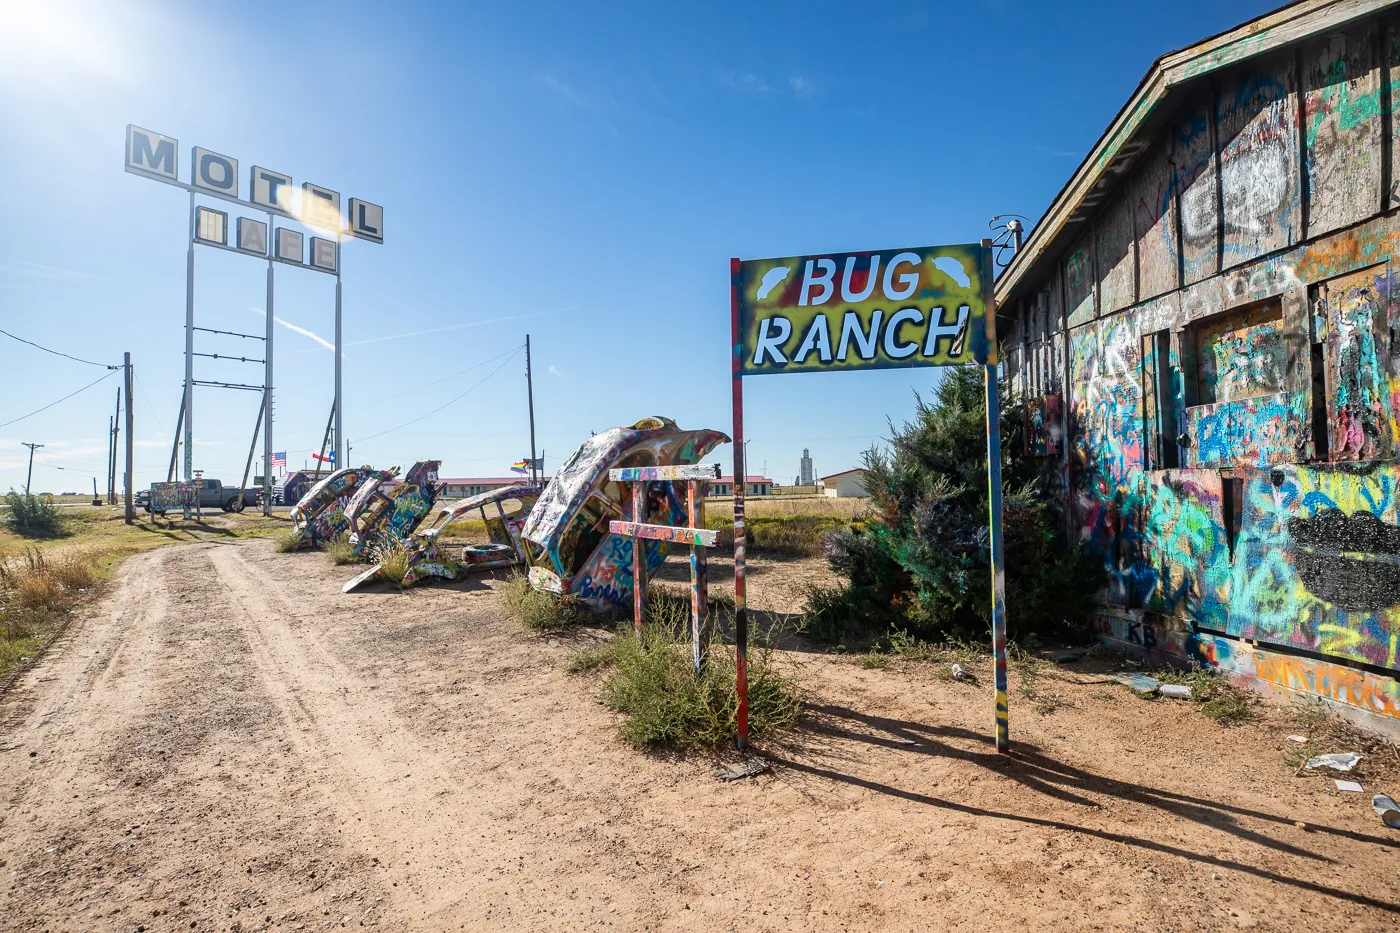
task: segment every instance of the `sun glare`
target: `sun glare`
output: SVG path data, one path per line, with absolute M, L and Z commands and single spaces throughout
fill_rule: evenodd
M 117 79 L 126 76 L 126 63 L 118 37 L 121 24 L 108 21 L 121 6 L 71 0 L 0 0 L 0 70 L 49 84 L 60 84 L 80 75 Z

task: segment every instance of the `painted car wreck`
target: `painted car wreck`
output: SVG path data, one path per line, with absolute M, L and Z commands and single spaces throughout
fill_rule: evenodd
M 375 477 L 363 482 L 346 508 L 349 542 L 357 556 L 365 555 L 376 542 L 402 540 L 412 534 L 436 503 L 439 460 L 416 461 L 398 483 Z
M 730 440 L 726 434 L 712 430 L 682 430 L 670 419 L 650 416 L 629 427 L 615 427 L 591 437 L 561 466 L 530 514 L 523 533 L 531 583 L 538 588 L 562 594 L 572 594 L 597 611 L 612 613 L 629 609 L 632 596 L 632 539 L 609 532 L 609 521 L 632 517 L 630 486 L 610 481 L 609 470 L 615 468 L 694 464 L 715 447 Z M 687 515 L 685 498 L 668 482 L 648 483 L 648 501 L 643 522 L 667 525 L 683 525 Z M 672 543 L 652 540 L 646 542 L 648 577 L 664 561 Z
M 385 470 L 375 470 L 368 466 L 338 470 L 316 483 L 297 504 L 290 514 L 295 526 L 292 532 L 299 546 L 313 546 L 335 538 L 349 526 L 345 511 L 360 486 L 371 479 L 382 481 L 397 476 L 398 466 Z
M 495 489 L 442 508 L 430 524 L 408 536 L 404 543 L 408 556 L 408 568 L 400 585 L 407 586 L 431 577 L 453 580 L 466 573 L 502 568 L 523 562 L 525 555 L 521 534 L 527 518 L 539 497 L 539 486 L 523 484 Z M 439 537 L 454 521 L 479 517 L 484 522 L 490 543 L 464 545 L 459 555 L 454 556 L 446 545 L 439 544 Z M 376 564 L 343 585 L 342 592 L 349 592 L 363 584 L 379 578 L 381 574 L 380 564 Z

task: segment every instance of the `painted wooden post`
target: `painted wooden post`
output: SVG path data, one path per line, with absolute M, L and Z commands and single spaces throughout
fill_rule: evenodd
M 732 412 L 733 416 L 734 476 L 733 516 L 734 520 L 735 626 L 737 711 L 737 747 L 742 750 L 748 746 L 748 706 L 747 631 L 745 568 L 746 539 L 744 509 L 746 475 L 744 457 L 742 369 L 743 346 L 740 331 L 740 310 L 742 279 L 740 258 L 731 258 Z
M 989 499 L 990 564 L 992 597 L 992 632 L 994 652 L 995 719 L 995 747 L 998 754 L 1009 751 L 1009 718 L 1003 539 L 1003 518 L 998 357 L 995 323 L 995 305 L 990 240 L 984 239 L 981 275 L 986 306 L 987 360 L 984 369 L 986 402 Z
M 692 636 L 693 646 L 693 662 L 695 673 L 699 674 L 704 666 L 706 649 L 707 583 L 707 549 L 704 545 L 693 542 L 690 549 Z M 699 529 L 705 528 L 704 513 L 704 499 L 706 482 L 702 480 L 691 480 L 686 483 L 689 526 Z
M 646 602 L 646 544 L 644 539 L 635 536 L 632 540 L 633 550 L 632 565 L 634 605 L 634 627 L 639 646 L 643 639 L 643 625 Z M 634 523 L 638 525 L 646 524 L 646 506 L 648 485 L 646 481 L 635 482 L 632 488 L 632 518 Z

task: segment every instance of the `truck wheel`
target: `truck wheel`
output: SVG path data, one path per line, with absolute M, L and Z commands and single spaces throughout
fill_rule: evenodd
M 230 503 L 229 510 L 235 513 L 241 513 L 245 507 L 244 501 L 240 498 L 236 498 Z

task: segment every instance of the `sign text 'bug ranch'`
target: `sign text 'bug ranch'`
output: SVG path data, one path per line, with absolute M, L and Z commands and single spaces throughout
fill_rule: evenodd
M 310 226 L 347 233 L 355 237 L 383 243 L 383 207 L 357 198 L 349 199 L 348 218 L 342 216 L 341 193 L 307 182 L 296 188 L 291 176 L 254 165 L 250 169 L 248 201 L 239 199 L 239 160 L 199 147 L 193 147 L 188 187 L 178 179 L 178 140 L 130 124 L 127 128 L 126 171 L 253 206 L 259 209 L 293 218 Z M 240 235 L 240 249 L 248 249 Z M 249 227 L 250 241 L 257 234 Z
M 990 281 L 984 246 L 973 244 L 743 261 L 741 265 L 739 324 L 743 374 L 913 367 L 986 363 L 989 344 L 987 313 Z

